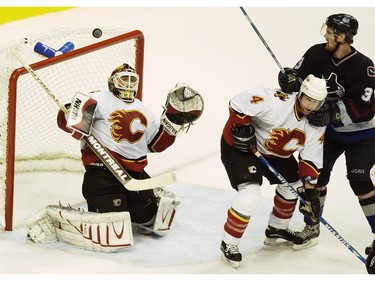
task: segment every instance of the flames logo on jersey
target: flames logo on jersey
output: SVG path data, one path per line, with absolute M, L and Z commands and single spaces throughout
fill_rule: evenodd
M 289 95 L 281 92 L 279 91 L 275 91 L 277 92 L 273 95 L 278 98 L 282 101 L 287 101 L 285 100 L 289 99 Z
M 140 140 L 140 139 L 144 134 L 144 130 L 147 126 L 147 120 L 145 116 L 140 112 L 136 110 L 132 110 L 128 111 L 124 110 L 117 110 L 110 114 L 108 121 L 112 123 L 111 130 L 111 134 L 113 139 L 118 142 L 126 141 L 130 143 L 134 143 Z
M 284 157 L 290 156 L 293 153 L 300 147 L 302 147 L 305 145 L 306 137 L 305 133 L 301 130 L 295 129 L 292 131 L 288 129 L 282 128 L 273 129 L 270 134 L 270 138 L 266 140 L 264 146 L 266 149 L 274 154 Z

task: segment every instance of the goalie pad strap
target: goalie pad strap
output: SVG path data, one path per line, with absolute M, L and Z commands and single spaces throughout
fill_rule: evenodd
M 49 217 L 46 209 L 43 209 L 25 220 L 25 223 L 28 235 L 34 242 L 41 243 L 48 243 L 57 241 L 57 237 L 56 233 L 55 228 L 50 217 Z

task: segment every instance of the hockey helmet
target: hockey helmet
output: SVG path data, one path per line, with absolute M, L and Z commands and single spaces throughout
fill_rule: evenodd
M 129 103 L 133 102 L 137 93 L 139 80 L 139 75 L 135 72 L 134 68 L 126 63 L 124 63 L 113 71 L 108 79 L 108 86 L 110 91 L 117 97 L 124 101 Z
M 335 36 L 337 36 L 341 33 L 343 32 L 347 35 L 348 42 L 352 43 L 353 41 L 353 37 L 357 34 L 359 25 L 358 21 L 352 16 L 348 14 L 340 13 L 339 14 L 335 14 L 331 15 L 328 17 L 323 25 L 326 29 L 327 26 L 333 28 Z
M 298 97 L 299 101 L 303 94 L 315 100 L 320 101 L 320 102 L 315 110 L 319 109 L 324 103 L 325 99 L 327 96 L 327 91 L 326 80 L 322 78 L 318 78 L 311 74 L 310 73 L 303 81 L 300 88 L 298 95 Z

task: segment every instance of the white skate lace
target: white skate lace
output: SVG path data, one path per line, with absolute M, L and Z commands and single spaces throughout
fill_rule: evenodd
M 235 254 L 240 253 L 238 247 L 239 246 L 233 245 L 226 245 L 225 253 L 226 252 L 231 254 Z
M 284 230 L 287 232 L 287 233 L 292 235 L 296 235 L 296 232 L 288 228 Z
M 299 237 L 303 238 L 303 239 L 308 237 L 318 232 L 317 229 L 319 229 L 315 226 L 310 225 L 306 225 L 302 232 L 298 235 Z

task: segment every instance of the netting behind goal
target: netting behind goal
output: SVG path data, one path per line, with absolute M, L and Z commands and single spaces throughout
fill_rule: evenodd
M 55 102 L 25 69 L 19 59 L 30 66 L 41 80 L 61 104 L 69 103 L 76 92 L 88 92 L 96 90 L 108 90 L 107 80 L 112 71 L 118 66 L 125 62 L 134 67 L 140 76 L 138 98 L 142 98 L 144 46 L 144 40 L 142 32 L 137 30 L 129 31 L 111 27 L 100 28 L 103 35 L 99 38 L 93 37 L 93 27 L 71 27 L 13 41 L 0 46 L 0 147 L 0 225 L 7 230 L 12 230 L 13 210 L 13 195 L 14 173 L 19 172 L 41 170 L 68 170 L 72 171 L 83 170 L 80 158 L 80 144 L 69 135 L 57 128 L 56 118 L 59 108 Z M 34 46 L 38 41 L 56 50 L 69 41 L 75 44 L 75 49 L 67 53 L 49 58 L 34 52 Z

